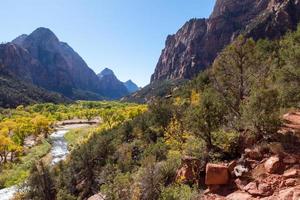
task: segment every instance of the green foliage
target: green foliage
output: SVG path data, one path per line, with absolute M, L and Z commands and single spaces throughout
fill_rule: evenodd
M 225 105 L 218 94 L 212 89 L 206 89 L 202 94 L 199 106 L 191 107 L 186 113 L 186 123 L 190 131 L 205 141 L 209 151 L 211 149 L 213 144 L 212 141 L 212 132 L 218 129 L 221 125 L 225 123 L 226 108 Z
M 228 154 L 232 154 L 232 156 L 236 156 L 236 152 L 235 152 L 238 146 L 238 142 L 239 134 L 236 130 L 226 131 L 221 129 L 217 131 L 212 133 L 213 143 L 216 146 L 224 152 Z
M 9 187 L 18 184 L 23 183 L 28 177 L 30 173 L 31 168 L 37 161 L 48 153 L 51 147 L 51 145 L 45 140 L 43 140 L 42 143 L 36 146 L 29 150 L 29 152 L 24 156 L 22 156 L 18 159 L 20 160 L 18 163 L 8 164 L 4 166 L 2 172 L 1 170 L 0 183 L 3 183 L 4 188 L 5 187 Z
M 244 115 L 244 121 L 249 124 L 249 128 L 258 134 L 262 134 L 266 138 L 271 136 L 275 134 L 278 130 L 281 124 L 280 119 L 280 103 L 278 91 L 273 89 L 265 89 L 263 90 L 258 90 L 252 95 L 250 97 L 248 101 L 245 106 Z
M 29 192 L 26 194 L 28 199 L 37 200 L 43 199 L 44 200 L 51 200 L 55 199 L 55 194 L 54 180 L 53 180 L 49 170 L 44 164 L 43 162 L 39 162 L 38 164 L 33 167 L 31 171 L 31 175 L 27 181 L 27 184 L 31 185 L 35 185 L 37 187 L 31 188 L 30 188 Z
M 111 200 L 117 200 L 122 199 L 127 200 L 131 200 L 131 188 L 130 186 L 132 182 L 133 181 L 131 176 L 127 172 L 126 174 L 118 173 L 113 179 L 110 184 L 106 184 L 101 187 L 101 191 L 102 191 L 109 197 L 106 199 Z
M 288 107 L 291 106 L 299 107 L 300 95 L 300 70 L 299 66 L 300 60 L 300 25 L 296 32 L 287 34 L 280 42 L 280 58 L 282 63 L 277 71 L 277 86 L 279 89 L 280 96 L 282 100 L 282 106 Z
M 164 188 L 161 193 L 159 199 L 160 200 L 187 200 L 196 199 L 197 193 L 197 191 L 193 189 L 186 185 L 172 185 L 172 186 Z

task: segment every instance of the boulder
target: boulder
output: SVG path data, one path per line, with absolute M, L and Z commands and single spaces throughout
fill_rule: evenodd
M 99 193 L 97 194 L 96 194 L 88 198 L 87 200 L 105 200 L 105 196 L 103 194 Z
M 253 200 L 253 197 L 249 194 L 245 192 L 239 191 L 232 193 L 226 197 L 226 200 Z
M 209 163 L 206 167 L 206 175 L 205 184 L 208 185 L 220 185 L 227 184 L 229 180 L 229 178 L 228 167 L 223 165 L 218 164 L 214 164 Z
M 294 187 L 283 190 L 280 191 L 278 195 L 279 197 L 279 199 L 284 200 L 299 200 L 300 198 L 300 186 L 296 186 L 298 187 Z
M 239 190 L 243 190 L 244 188 L 248 183 L 248 181 L 247 180 L 243 180 L 238 178 L 239 179 L 237 179 L 234 181 L 236 185 L 236 186 Z
M 236 177 L 242 177 L 244 174 L 249 172 L 249 169 L 242 165 L 237 165 L 234 169 L 234 173 Z
M 297 159 L 294 157 L 290 155 L 286 155 L 283 160 L 283 163 L 286 164 L 296 164 L 297 163 Z
M 250 194 L 256 196 L 270 196 L 273 192 L 271 186 L 265 183 L 260 183 L 260 184 L 256 182 L 250 182 L 249 184 L 244 187 L 244 190 L 248 192 Z
M 299 179 L 300 175 L 299 170 L 295 169 L 292 169 L 285 171 L 283 175 L 285 178 L 297 178 L 298 177 Z
M 265 163 L 264 166 L 267 172 L 271 174 L 274 174 L 279 172 L 281 168 L 281 164 L 280 159 L 278 156 L 274 156 L 270 157 Z

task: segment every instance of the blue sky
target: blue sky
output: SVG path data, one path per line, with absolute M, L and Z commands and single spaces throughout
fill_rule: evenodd
M 78 52 L 92 69 L 97 73 L 106 67 L 111 68 L 121 81 L 125 81 L 131 79 L 140 86 L 144 86 L 149 83 L 150 77 L 154 70 L 167 36 L 174 33 L 188 20 L 192 18 L 197 18 L 208 17 L 212 10 L 215 0 L 0 0 L 2 8 L 0 14 L 1 24 L 0 41 L 7 42 L 24 33 L 28 34 L 38 27 L 45 27 L 49 28 L 57 35 L 60 40 L 68 43 L 74 50 Z

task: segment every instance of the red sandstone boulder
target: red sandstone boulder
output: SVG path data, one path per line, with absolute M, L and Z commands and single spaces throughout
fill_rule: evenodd
M 265 162 L 264 166 L 267 172 L 272 174 L 277 173 L 278 173 L 281 167 L 281 165 L 280 158 L 277 156 L 273 156 L 271 157 Z
M 285 180 L 284 185 L 288 187 L 292 187 L 296 185 L 298 183 L 296 182 L 300 182 L 296 179 L 290 178 L 292 179 L 289 179 Z
M 229 180 L 229 178 L 228 167 L 223 165 L 217 164 L 207 164 L 206 169 L 206 175 L 205 184 L 208 185 L 218 185 L 227 184 Z
M 245 192 L 239 191 L 232 193 L 226 197 L 226 200 L 253 200 L 254 198 L 249 194 Z
M 268 196 L 272 195 L 273 192 L 271 186 L 265 183 L 260 183 L 260 184 L 256 182 L 250 182 L 249 184 L 244 187 L 244 190 L 248 192 L 250 194 L 256 196 Z
M 296 186 L 298 187 L 287 188 L 289 189 L 282 190 L 278 193 L 280 194 L 278 195 L 280 200 L 299 200 L 300 198 L 300 186 Z
M 100 193 L 98 194 L 96 194 L 88 198 L 87 200 L 104 200 L 105 198 L 105 196 Z
M 285 178 L 298 178 L 296 177 L 300 178 L 300 175 L 299 170 L 295 169 L 292 169 L 285 171 L 283 175 Z
M 297 159 L 293 156 L 289 155 L 286 155 L 283 160 L 283 163 L 286 164 L 296 164 L 297 163 Z

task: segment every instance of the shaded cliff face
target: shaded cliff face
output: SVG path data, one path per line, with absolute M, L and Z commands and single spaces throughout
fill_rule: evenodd
M 219 52 L 237 36 L 244 33 L 247 37 L 253 37 L 254 39 L 265 38 L 277 38 L 283 35 L 287 30 L 296 28 L 297 24 L 300 20 L 300 0 L 217 0 L 215 7 L 209 19 L 193 19 L 187 22 L 175 35 L 171 35 L 167 37 L 165 48 L 160 57 L 154 73 L 151 78 L 151 83 L 160 80 L 172 79 L 191 78 L 211 64 Z
M 67 96 L 72 97 L 75 89 L 78 90 L 84 90 L 92 92 L 99 93 L 99 81 L 95 73 L 91 70 L 80 56 L 67 44 L 59 41 L 53 32 L 46 28 L 39 28 L 29 35 L 22 35 L 11 42 L 17 46 L 22 47 L 25 52 L 31 57 L 31 62 L 35 62 L 38 67 L 33 67 L 30 63 L 24 62 L 25 58 L 19 59 L 21 63 L 15 68 L 23 68 L 21 67 L 31 68 L 31 78 L 34 84 L 49 90 L 59 92 Z M 11 63 L 6 63 L 11 67 Z M 14 55 L 10 57 L 14 59 Z

